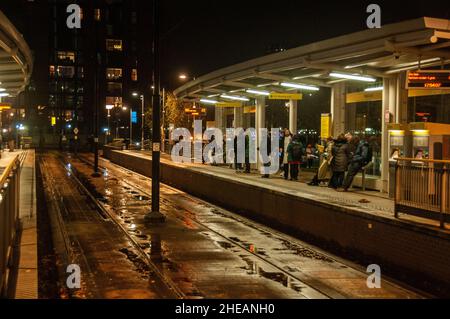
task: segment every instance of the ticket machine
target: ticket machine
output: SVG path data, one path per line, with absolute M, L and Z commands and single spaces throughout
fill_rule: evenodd
M 400 157 L 407 157 L 409 152 L 408 147 L 408 136 L 409 132 L 408 128 L 406 124 L 388 124 L 389 138 L 389 159 L 394 160 Z
M 450 125 L 446 124 L 423 122 L 419 122 L 417 123 L 410 123 L 408 126 L 412 136 L 412 151 L 411 158 L 418 158 L 441 160 L 450 160 Z

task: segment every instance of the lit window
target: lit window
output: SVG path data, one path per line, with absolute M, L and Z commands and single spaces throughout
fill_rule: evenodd
M 109 80 L 118 80 L 122 79 L 122 69 L 120 68 L 107 68 L 106 71 L 106 78 Z
M 49 68 L 49 74 L 51 77 L 55 77 L 55 67 L 54 65 L 50 65 Z
M 94 18 L 96 21 L 100 21 L 101 19 L 101 10 L 99 9 L 95 9 L 94 12 Z
M 81 9 L 80 7 L 80 14 L 79 12 L 80 18 L 80 20 L 83 20 L 84 16 L 82 7 Z
M 75 73 L 75 68 L 72 66 L 58 66 L 57 69 L 57 73 L 58 77 L 69 78 L 73 78 Z
M 74 63 L 75 61 L 75 53 L 73 52 L 67 51 L 69 52 L 63 51 L 59 51 L 58 50 L 57 55 L 58 62 L 63 62 Z
M 134 81 L 138 81 L 138 78 L 137 69 L 133 68 L 131 74 L 131 80 Z
M 121 107 L 122 105 L 122 97 L 112 96 L 107 96 L 105 105 L 114 105 L 116 107 Z
M 108 51 L 122 51 L 122 40 L 111 39 L 107 39 L 106 42 L 106 47 Z

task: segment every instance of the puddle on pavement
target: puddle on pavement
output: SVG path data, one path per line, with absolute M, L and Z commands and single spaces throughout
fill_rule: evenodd
M 133 198 L 139 201 L 149 201 L 150 199 L 150 197 L 142 195 L 137 195 L 133 196 Z
M 287 275 L 281 272 L 268 272 L 261 268 L 256 261 L 252 260 L 249 256 L 243 255 L 239 256 L 246 262 L 247 266 L 239 267 L 246 271 L 248 275 L 258 275 L 269 280 L 282 284 L 285 287 L 292 289 L 297 292 L 301 292 L 304 287 L 301 283 L 295 280 L 290 279 Z M 293 270 L 297 270 L 289 267 L 289 271 Z
M 264 248 L 259 248 L 257 247 L 253 244 L 243 241 L 236 237 L 229 237 L 230 240 L 243 246 L 249 251 L 253 253 L 258 254 L 263 256 L 267 256 L 267 254 Z
M 318 260 L 331 263 L 335 261 L 328 257 L 318 253 L 310 249 L 303 247 L 298 246 L 287 241 L 283 241 L 283 246 L 284 246 L 289 250 L 293 252 L 293 253 L 302 257 Z
M 129 260 L 133 263 L 136 268 L 136 271 L 140 273 L 142 277 L 148 279 L 151 275 L 152 277 L 153 273 L 148 265 L 135 253 L 129 248 L 123 248 L 119 249 L 119 251 L 126 256 L 128 260 Z
M 233 245 L 227 242 L 221 241 L 217 241 L 216 243 L 221 247 L 225 249 L 230 249 L 234 247 Z

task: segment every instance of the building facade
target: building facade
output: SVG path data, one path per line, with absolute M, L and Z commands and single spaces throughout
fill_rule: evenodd
M 151 2 L 134 0 L 62 1 L 50 0 L 47 6 L 49 11 L 48 102 L 45 115 L 48 124 L 40 128 L 40 134 L 50 136 L 51 144 L 69 142 L 73 136 L 74 129 L 78 128 L 81 143 L 90 140 L 97 128 L 100 137 L 106 134 L 110 125 L 111 138 L 130 138 L 130 108 L 141 115 L 141 103 L 132 93 L 143 94 L 149 102 L 151 97 L 152 49 L 152 39 L 147 35 L 151 34 L 152 22 Z M 66 24 L 69 14 L 66 9 L 70 3 L 77 3 L 80 7 L 81 28 L 70 29 Z M 136 137 L 140 129 L 140 115 L 135 125 Z M 113 105 L 109 120 L 106 105 Z M 96 110 L 98 111 L 98 124 L 95 126 Z

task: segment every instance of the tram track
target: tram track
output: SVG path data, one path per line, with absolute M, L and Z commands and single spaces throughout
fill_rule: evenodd
M 161 296 L 181 299 L 186 297 L 170 279 L 163 275 L 136 241 L 109 213 L 75 175 L 71 168 L 61 156 L 56 156 L 56 162 L 59 166 L 54 163 L 51 167 L 48 160 L 38 157 L 38 165 L 44 173 L 42 177 L 45 187 L 45 191 L 53 208 L 56 213 L 52 214 L 52 232 L 61 244 L 55 248 L 59 257 L 58 268 L 59 268 L 60 292 L 62 298 L 99 298 L 104 296 L 102 282 L 111 280 L 111 275 L 107 273 L 102 274 L 99 280 L 99 259 L 105 258 L 102 251 L 98 252 L 100 256 L 88 256 L 84 248 L 93 249 L 85 244 L 97 240 L 108 242 L 115 241 L 111 246 L 125 247 L 120 244 L 124 240 L 117 240 L 117 229 L 126 240 L 130 246 L 124 249 L 132 253 L 133 258 L 128 258 L 130 262 L 145 263 L 142 269 L 148 269 L 147 273 L 151 276 L 152 281 L 158 280 L 157 287 L 161 291 Z M 83 280 L 81 288 L 73 291 L 65 287 L 65 267 L 70 264 L 79 264 L 83 272 L 82 276 Z M 87 241 L 84 233 L 79 234 L 76 227 L 66 225 L 71 222 L 87 225 L 101 234 Z M 67 177 L 63 182 L 58 171 L 63 170 Z M 123 289 L 118 281 L 115 287 L 118 293 Z M 105 234 L 116 234 L 115 238 L 105 238 Z M 79 194 L 85 195 L 86 200 L 80 201 Z M 121 254 L 120 250 L 110 250 L 114 254 Z M 108 288 L 106 293 L 112 293 L 112 289 Z M 72 188 L 68 196 L 67 187 Z M 142 294 L 142 290 L 131 290 Z M 124 273 L 132 273 L 131 268 Z M 110 227 L 110 222 L 114 224 L 115 228 Z M 134 284 L 127 281 L 126 286 Z M 118 277 L 124 276 L 123 270 Z M 100 229 L 106 226 L 107 231 Z M 143 286 L 142 283 L 135 286 Z
M 331 298 L 336 299 L 352 297 L 347 294 L 325 284 L 306 273 L 296 269 L 291 271 L 286 269 L 281 262 L 255 250 L 252 246 L 236 237 L 232 237 L 219 231 L 207 223 L 196 218 L 196 214 L 184 205 L 183 207 L 167 199 L 162 196 L 162 201 L 172 216 L 181 220 L 187 218 L 193 223 L 205 231 L 209 232 L 220 238 L 223 245 L 229 248 L 236 247 L 243 253 L 250 255 L 264 265 L 268 265 L 287 278 L 294 290 L 303 291 L 307 286 L 309 296 L 315 298 Z M 162 188 L 181 194 L 187 201 L 194 201 L 208 207 L 222 215 L 262 233 L 277 240 L 281 240 L 290 248 L 296 250 L 301 254 L 308 256 L 316 260 L 326 263 L 334 262 L 335 263 L 343 264 L 342 268 L 350 268 L 358 273 L 362 276 L 368 276 L 360 266 L 350 262 L 345 262 L 342 259 L 312 247 L 289 236 L 281 233 L 225 210 L 212 204 L 187 194 L 166 184 L 162 184 Z M 107 162 L 108 168 L 103 165 L 100 166 L 103 171 L 111 172 L 114 177 L 114 169 L 122 174 L 138 176 L 140 181 L 150 181 L 150 178 L 144 176 L 112 163 Z M 127 179 L 122 179 L 121 182 L 127 185 L 136 192 L 144 196 L 151 197 L 151 194 L 140 185 Z M 92 160 L 83 156 L 78 156 L 79 160 L 92 167 L 93 163 Z M 404 288 L 393 281 L 389 279 L 390 284 L 401 290 Z M 407 290 L 414 290 L 410 286 Z

